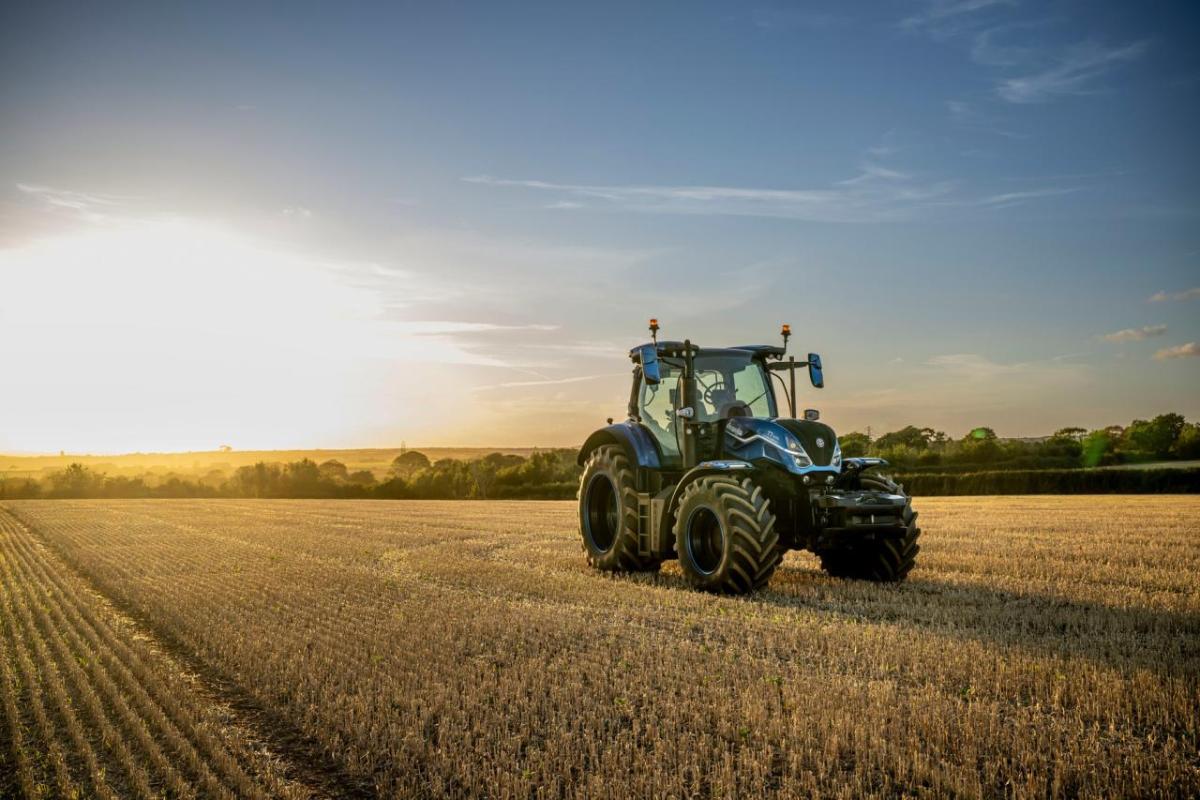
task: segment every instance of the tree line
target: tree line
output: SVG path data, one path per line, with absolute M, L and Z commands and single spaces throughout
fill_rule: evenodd
M 1141 464 L 1146 462 L 1200 459 L 1200 423 L 1188 423 L 1180 413 L 1165 413 L 1148 420 L 1135 420 L 1127 426 L 1114 425 L 1090 431 L 1079 427 L 1062 428 L 1049 437 L 1037 439 L 1000 439 L 990 427 L 975 428 L 957 440 L 931 428 L 906 427 L 872 439 L 862 432 L 854 432 L 838 437 L 845 456 L 878 456 L 886 459 L 899 470 L 907 472 L 932 472 L 1067 469 Z
M 894 473 L 918 494 L 1060 493 L 1067 492 L 1200 492 L 1200 470 L 1091 470 L 1087 468 L 1131 466 L 1147 462 L 1200 458 L 1200 424 L 1187 422 L 1180 414 L 1168 413 L 1146 420 L 1091 431 L 1068 427 L 1040 440 L 1000 439 L 990 427 L 975 428 L 956 440 L 935 429 L 909 426 L 873 439 L 857 431 L 839 437 L 844 457 L 876 456 L 888 459 Z M 236 469 L 232 474 L 216 473 L 200 478 L 179 475 L 111 476 L 77 463 L 39 478 L 0 479 L 0 498 L 136 498 L 163 497 L 451 499 L 567 499 L 575 497 L 581 470 L 574 449 L 550 449 L 523 456 L 497 453 L 474 459 L 430 459 L 418 450 L 407 451 L 396 457 L 382 478 L 369 470 L 351 470 L 337 459 L 318 463 L 308 458 L 288 463 L 261 462 Z

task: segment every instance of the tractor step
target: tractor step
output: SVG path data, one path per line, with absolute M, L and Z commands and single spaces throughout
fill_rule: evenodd
M 652 511 L 653 503 L 650 493 L 638 493 L 638 527 L 637 548 L 639 556 L 649 556 L 652 552 L 652 537 L 654 522 Z

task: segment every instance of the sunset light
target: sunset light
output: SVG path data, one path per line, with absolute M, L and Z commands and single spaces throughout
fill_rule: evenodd
M 0 798 L 388 799 L 1046 798 L 1200 797 L 1200 109 L 1200 15 L 1194 3 L 1102 0 L 757 0 L 354 2 L 50 2 L 0 4 Z

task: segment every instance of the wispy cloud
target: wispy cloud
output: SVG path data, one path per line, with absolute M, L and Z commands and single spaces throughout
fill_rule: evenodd
M 1143 40 L 1111 48 L 1091 40 L 1070 46 L 1054 59 L 1054 65 L 1033 73 L 1000 81 L 996 88 L 997 95 L 1010 103 L 1030 103 L 1043 102 L 1060 96 L 1089 94 L 1101 91 L 1094 85 L 1097 79 L 1107 74 L 1119 65 L 1137 60 L 1147 51 L 1150 42 Z
M 99 193 L 91 193 L 17 182 L 15 187 L 21 192 L 37 200 L 49 209 L 69 212 L 89 221 L 99 222 L 108 219 L 109 213 L 133 198 L 125 196 Z
M 900 172 L 868 164 L 857 176 L 827 188 L 811 189 L 775 189 L 722 186 L 602 185 L 554 183 L 538 180 L 517 180 L 480 176 L 463 178 L 467 182 L 499 187 L 511 187 L 558 193 L 573 198 L 582 198 L 634 211 L 687 214 L 771 217 L 824 222 L 873 222 L 906 218 L 922 204 L 946 197 L 956 188 L 953 181 L 919 182 Z
M 561 194 L 568 198 L 548 205 L 554 208 L 589 207 L 611 207 L 627 211 L 703 215 L 752 216 L 820 222 L 862 223 L 907 220 L 933 208 L 1005 208 L 1032 200 L 1079 192 L 1083 187 L 1049 186 L 1030 190 L 973 196 L 962 192 L 957 181 L 949 180 L 920 180 L 916 175 L 868 161 L 861 164 L 857 175 L 819 189 L 775 189 L 725 186 L 615 185 L 572 184 L 478 176 L 462 178 L 466 182 L 489 186 L 525 189 Z
M 571 384 L 606 378 L 628 376 L 628 371 L 618 373 L 605 373 L 553 379 L 544 379 L 525 381 L 513 381 L 472 387 L 471 392 L 499 389 L 562 385 Z
M 1100 338 L 1106 341 L 1113 342 L 1119 342 L 1138 341 L 1153 337 L 1158 337 L 1164 335 L 1168 329 L 1167 325 L 1155 325 L 1126 329 L 1102 335 Z
M 976 379 L 988 379 L 1017 372 L 1027 365 L 1019 363 L 1007 364 L 994 361 L 982 355 L 974 353 L 961 353 L 934 356 L 925 362 L 925 366 L 937 368 L 965 378 Z
M 1200 343 L 1194 342 L 1184 344 L 1161 349 L 1155 353 L 1154 359 L 1159 360 L 1164 360 L 1193 357 L 1200 357 Z
M 1184 301 L 1200 299 L 1200 287 L 1195 287 L 1186 290 L 1170 293 L 1163 291 L 1157 292 L 1148 298 L 1149 302 Z
M 998 7 L 1016 5 L 1016 0 L 933 0 L 922 4 L 921 10 L 901 20 L 899 24 L 902 29 L 909 30 L 932 29 L 941 30 L 947 25 L 954 25 L 979 12 Z
M 1041 189 L 1003 193 L 987 196 L 978 200 L 979 205 L 999 208 L 1018 204 L 1027 200 L 1070 194 L 1080 191 L 1082 187 L 1049 187 Z
M 425 321 L 401 322 L 396 324 L 406 333 L 417 335 L 444 335 L 499 332 L 508 331 L 551 331 L 558 330 L 558 325 L 536 324 L 524 324 L 514 325 L 478 322 L 454 321 L 436 321 Z

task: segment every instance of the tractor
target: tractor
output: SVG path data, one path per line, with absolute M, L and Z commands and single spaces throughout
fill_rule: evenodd
M 579 451 L 578 462 L 583 468 L 578 498 L 581 537 L 588 562 L 600 571 L 656 572 L 664 560 L 678 558 L 686 581 L 697 590 L 740 595 L 765 588 L 787 550 L 802 549 L 816 553 L 824 570 L 835 577 L 883 582 L 902 582 L 914 566 L 920 532 L 910 500 L 901 486 L 875 471 L 888 464 L 880 458 L 843 458 L 835 432 L 811 408 L 796 416 L 796 370 L 806 368 L 813 387 L 824 388 L 822 361 L 816 352 L 801 361 L 787 354 L 790 326 L 782 326 L 782 346 L 760 344 L 719 348 L 698 347 L 690 341 L 658 341 L 658 320 L 650 320 L 651 341 L 629 351 L 634 366 L 627 420 L 595 431 Z

